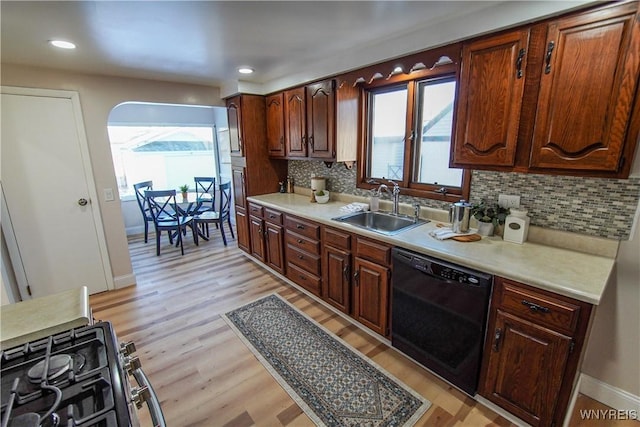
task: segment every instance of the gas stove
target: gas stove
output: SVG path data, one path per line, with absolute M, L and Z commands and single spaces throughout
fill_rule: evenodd
M 118 345 L 112 325 L 107 321 L 75 329 L 24 344 L 1 352 L 1 427 L 61 426 L 72 427 L 114 427 L 139 426 L 136 411 L 145 401 L 149 406 L 155 426 L 165 426 L 157 398 L 141 369 L 138 358 L 132 355 L 135 350 L 133 343 Z M 130 387 L 127 373 L 131 374 L 138 382 L 139 387 Z

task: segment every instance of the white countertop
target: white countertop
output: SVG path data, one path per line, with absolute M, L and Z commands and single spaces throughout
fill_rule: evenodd
M 83 287 L 43 297 L 2 306 L 0 310 L 1 323 L 0 328 L 1 349 L 3 350 L 74 328 L 90 324 L 92 322 L 87 287 Z
M 439 241 L 427 234 L 436 227 L 436 220 L 392 236 L 387 236 L 330 219 L 346 214 L 339 209 L 349 203 L 334 201 L 324 204 L 310 203 L 308 197 L 289 193 L 276 193 L 265 195 L 248 197 L 248 200 L 333 227 L 376 239 L 387 243 L 517 281 L 596 305 L 599 303 L 615 263 L 615 259 L 602 256 L 598 256 L 540 244 L 527 242 L 520 244 L 505 242 L 499 237 L 483 237 L 481 241 L 467 243 L 450 240 Z

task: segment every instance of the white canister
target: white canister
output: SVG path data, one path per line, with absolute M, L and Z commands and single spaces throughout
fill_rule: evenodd
M 520 244 L 524 243 L 527 239 L 530 221 L 530 217 L 527 216 L 527 210 L 521 210 L 511 209 L 510 214 L 506 217 L 504 229 L 503 240 L 506 241 Z
M 325 190 L 326 188 L 326 178 L 324 177 L 319 177 L 313 176 L 315 177 L 311 177 L 311 190 L 316 192 L 318 191 Z

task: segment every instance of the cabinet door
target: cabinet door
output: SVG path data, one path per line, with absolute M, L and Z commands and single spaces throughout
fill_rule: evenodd
M 284 130 L 284 106 L 283 104 L 284 96 L 283 92 L 266 97 L 266 102 L 267 141 L 268 153 L 270 157 L 285 157 Z
M 335 159 L 335 96 L 334 79 L 306 86 L 307 129 L 307 134 L 309 150 L 308 156 L 311 158 L 328 159 Z
M 232 168 L 232 180 L 234 197 L 234 201 L 235 205 L 246 209 L 245 176 L 245 168 Z
M 248 253 L 251 253 L 250 240 L 249 231 L 248 218 L 244 209 L 236 206 L 236 226 L 238 246 L 240 249 Z
M 522 99 L 525 83 L 525 72 L 529 34 L 529 30 L 520 30 L 464 44 L 462 52 L 462 66 L 458 99 L 455 137 L 451 164 L 455 166 L 475 165 L 514 166 Z
M 323 253 L 323 276 L 322 287 L 323 285 L 322 298 L 343 312 L 348 314 L 350 310 L 350 269 L 351 271 L 350 253 L 348 252 L 333 248 L 325 245 Z
M 266 263 L 277 272 L 284 274 L 284 258 L 283 227 L 271 223 L 265 222 L 265 232 L 266 254 Z
M 557 20 L 549 23 L 546 44 L 546 55 L 541 78 L 534 137 L 529 166 L 536 167 L 597 171 L 618 171 L 640 70 L 640 21 L 636 16 L 637 2 L 619 6 Z
M 284 92 L 285 104 L 285 150 L 288 157 L 307 157 L 307 145 L 306 130 L 305 87 L 288 90 Z
M 511 412 L 533 426 L 551 425 L 562 383 L 571 345 L 571 338 L 498 310 L 494 326 L 488 328 L 487 339 L 493 340 L 491 352 L 484 356 L 489 358 L 485 381 L 481 386 L 480 394 Z
M 242 122 L 241 113 L 241 96 L 237 96 L 227 99 L 227 111 L 230 146 L 230 154 L 233 156 L 243 156 L 242 128 L 241 127 Z
M 253 216 L 249 216 L 249 226 L 251 249 L 251 254 L 256 258 L 263 262 L 265 261 L 265 248 L 264 239 L 263 220 L 259 218 Z
M 390 270 L 386 267 L 356 257 L 354 264 L 354 308 L 353 315 L 356 320 L 383 336 L 388 336 L 389 287 L 389 276 Z
M 345 83 L 336 89 L 336 134 L 339 135 L 339 140 L 336 135 L 336 161 L 339 162 L 355 162 L 357 157 L 358 135 L 358 130 L 360 126 L 360 105 L 359 101 L 360 91 L 358 87 L 354 87 L 349 84 Z

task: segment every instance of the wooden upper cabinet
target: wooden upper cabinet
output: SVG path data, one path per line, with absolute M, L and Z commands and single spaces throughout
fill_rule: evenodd
M 307 157 L 306 113 L 305 86 L 293 89 L 284 92 L 285 111 L 285 148 L 287 157 Z
M 335 148 L 335 80 L 328 80 L 321 82 L 306 86 L 307 134 L 309 151 L 307 157 L 322 159 L 335 159 L 336 155 Z
M 241 121 L 241 96 L 236 96 L 228 99 L 226 102 L 228 122 L 230 146 L 230 154 L 233 156 L 243 156 L 243 147 Z
M 462 64 L 457 109 L 455 140 L 452 150 L 452 166 L 461 167 L 472 165 L 513 166 L 515 160 L 520 114 L 525 83 L 525 72 L 527 61 L 529 30 L 523 29 L 476 41 L 465 43 L 462 50 Z
M 633 2 L 551 21 L 548 26 L 545 55 L 541 77 L 530 163 L 531 167 L 614 172 L 619 170 L 638 83 L 640 68 L 640 23 L 637 13 L 637 2 Z
M 286 154 L 285 148 L 284 101 L 284 93 L 277 93 L 266 98 L 266 112 L 267 134 L 267 141 L 268 153 L 270 157 L 284 157 Z

